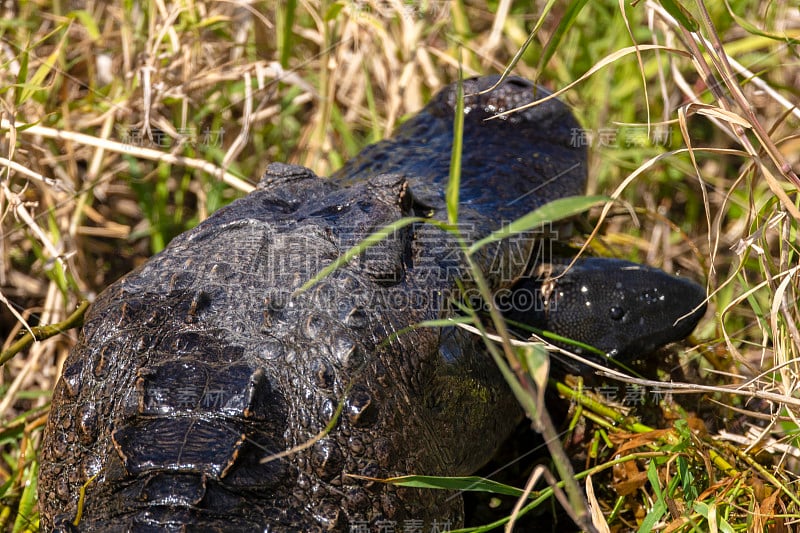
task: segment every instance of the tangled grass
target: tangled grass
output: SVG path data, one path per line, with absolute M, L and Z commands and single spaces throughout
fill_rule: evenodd
M 658 377 L 673 384 L 614 378 L 588 391 L 571 382 L 554 385 L 577 406 L 563 443 L 584 448 L 585 467 L 576 478 L 593 480 L 589 498 L 594 526 L 615 531 L 789 531 L 800 520 L 800 492 L 797 488 L 800 368 L 798 317 L 798 198 L 800 67 L 800 12 L 788 2 L 685 3 L 645 1 L 632 5 L 576 2 L 494 2 L 378 0 L 259 2 L 88 2 L 82 5 L 43 1 L 3 4 L 0 20 L 0 200 L 2 207 L 0 285 L 5 360 L 0 377 L 0 525 L 11 531 L 37 530 L 36 494 L 37 452 L 53 386 L 77 333 L 72 329 L 14 353 L 5 351 L 32 327 L 62 322 L 83 298 L 90 298 L 213 211 L 250 190 L 269 161 L 300 163 L 325 176 L 367 144 L 385 136 L 463 68 L 465 76 L 500 72 L 513 63 L 513 72 L 560 90 L 585 127 L 590 156 L 589 193 L 608 192 L 619 200 L 590 216 L 602 229 L 589 243 L 596 253 L 632 259 L 690 275 L 707 284 L 710 310 L 687 348 Z M 639 403 L 625 394 L 602 394 L 611 385 L 628 392 L 637 386 L 664 392 L 649 399 L 657 424 L 642 425 Z M 544 501 L 552 488 L 533 493 Z

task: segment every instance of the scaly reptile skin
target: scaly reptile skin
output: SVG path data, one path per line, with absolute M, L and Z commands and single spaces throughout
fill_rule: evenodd
M 427 532 L 436 520 L 456 527 L 463 519 L 462 499 L 451 492 L 401 488 L 347 475 L 382 477 L 406 474 L 467 475 L 486 463 L 522 415 L 480 339 L 456 327 L 404 329 L 411 325 L 451 314 L 446 299 L 473 285 L 455 239 L 429 224 L 405 226 L 301 295 L 291 293 L 356 242 L 385 225 L 411 215 L 444 219 L 444 188 L 448 174 L 455 90 L 451 85 L 390 139 L 368 148 L 329 180 L 300 167 L 272 164 L 255 192 L 218 211 L 196 228 L 174 239 L 164 251 L 107 289 L 96 299 L 55 391 L 41 454 L 40 505 L 43 531 L 347 531 L 355 525 L 416 520 Z M 556 100 L 503 119 L 484 121 L 486 117 L 536 98 L 532 84 L 511 78 L 490 94 L 466 98 L 460 220 L 467 243 L 550 200 L 583 192 L 586 170 L 584 151 L 569 144 L 578 125 L 566 107 Z M 682 328 L 664 327 L 703 301 L 698 286 L 655 270 L 643 269 L 622 278 L 661 290 L 656 298 L 626 297 L 626 312 L 646 320 L 613 323 L 619 337 L 581 326 L 585 313 L 570 311 L 578 302 L 564 284 L 564 297 L 544 314 L 518 308 L 515 318 L 549 327 L 564 335 L 591 336 L 604 351 L 627 355 L 645 333 L 654 346 L 677 340 L 691 330 L 702 313 L 697 310 Z M 475 259 L 493 291 L 528 288 L 534 239 L 519 239 L 484 249 Z M 465 81 L 466 94 L 490 86 L 492 77 Z M 590 303 L 600 309 L 614 293 L 598 289 Z M 82 486 L 86 488 L 81 521 L 76 521 Z M 569 274 L 565 282 L 586 279 Z

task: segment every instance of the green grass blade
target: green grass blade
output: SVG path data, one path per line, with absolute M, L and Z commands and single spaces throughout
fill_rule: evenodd
M 329 265 L 318 272 L 316 276 L 304 283 L 296 292 L 296 294 L 304 292 L 361 253 L 371 246 L 375 245 L 386 238 L 394 232 L 408 225 L 419 222 L 424 222 L 426 219 L 419 217 L 406 217 L 383 227 L 366 237 L 356 245 L 352 247 Z
M 728 13 L 733 19 L 737 23 L 746 31 L 751 34 L 786 43 L 787 46 L 796 46 L 800 44 L 800 40 L 776 33 L 767 32 L 762 30 L 750 22 L 744 17 L 739 16 L 732 8 L 729 1 L 726 0 L 725 3 Z
M 17 75 L 17 86 L 24 86 L 28 75 L 29 57 L 30 43 L 28 42 L 22 49 L 19 56 L 19 71 Z M 18 96 L 16 104 L 20 105 L 22 95 L 20 90 L 17 96 Z
M 358 152 L 358 144 L 350 129 L 346 123 L 338 106 L 331 106 L 331 123 L 334 130 L 340 136 L 344 149 L 344 154 L 332 148 L 328 153 L 330 160 L 331 168 L 337 168 L 343 165 L 345 159 L 350 157 Z
M 661 489 L 656 462 L 652 461 L 648 467 L 647 476 L 654 494 L 656 498 L 650 510 L 642 521 L 637 533 L 648 533 L 654 530 L 655 526 L 667 512 L 667 505 L 664 498 L 664 494 Z
M 37 486 L 38 462 L 33 461 L 25 473 L 26 481 L 24 485 L 24 489 L 20 498 L 17 516 L 16 516 L 13 529 L 13 533 L 35 530 L 34 525 L 36 521 Z
M 490 92 L 502 83 L 510 74 L 523 56 L 530 45 L 534 40 L 540 28 L 547 20 L 550 12 L 555 4 L 555 0 L 549 0 L 539 13 L 539 17 L 534 27 L 531 31 L 526 40 L 505 68 L 499 80 L 491 87 L 481 92 L 481 94 Z
M 366 72 L 367 68 L 365 64 L 364 68 L 365 72 L 365 97 L 367 101 L 367 105 L 369 110 L 370 119 L 370 132 L 369 143 L 375 143 L 380 141 L 383 136 L 380 124 L 381 124 L 380 114 L 378 110 L 378 106 L 376 102 L 375 92 L 369 76 Z M 358 150 L 356 150 L 351 154 L 355 155 Z
M 539 391 L 543 392 L 547 385 L 549 374 L 549 353 L 545 347 L 539 343 L 530 343 L 530 344 L 515 347 L 516 352 L 525 369 L 535 382 Z
M 555 31 L 550 38 L 540 57 L 536 72 L 541 72 L 545 67 L 549 61 L 561 44 L 565 35 L 572 27 L 578 15 L 588 2 L 588 0 L 581 0 L 570 3 L 564 15 L 560 21 Z
M 292 48 L 293 28 L 297 5 L 297 0 L 287 0 L 284 7 L 281 30 L 280 52 L 280 56 L 279 60 L 282 67 L 287 69 L 290 56 L 291 58 Z
M 662 0 L 661 4 L 668 13 L 675 18 L 682 27 L 691 32 L 695 32 L 700 28 L 697 22 L 686 8 L 678 2 L 671 0 Z
M 611 200 L 608 196 L 595 195 L 593 196 L 574 196 L 556 199 L 521 217 L 471 245 L 468 250 L 468 254 L 473 254 L 484 246 L 522 232 L 541 227 L 543 225 L 574 216 L 585 211 L 594 206 Z
M 101 39 L 101 33 L 99 27 L 92 14 L 84 9 L 80 9 L 69 12 L 68 17 L 71 19 L 77 19 L 84 28 L 92 41 L 97 41 Z
M 474 326 L 479 330 L 484 340 L 484 344 L 515 397 L 531 420 L 539 420 L 539 409 L 533 397 L 529 395 L 493 341 L 489 339 L 487 332 L 474 310 L 466 306 L 462 308 L 472 321 Z M 482 297 L 488 301 L 491 296 L 490 292 L 481 273 L 469 255 L 466 256 L 467 261 L 471 272 L 473 272 Z M 490 308 L 495 315 L 493 319 L 496 327 L 502 326 L 502 318 L 496 308 Z
M 458 220 L 458 214 L 459 194 L 461 171 L 461 160 L 463 140 L 464 112 L 463 74 L 459 67 L 459 76 L 457 85 L 456 108 L 454 120 L 453 142 L 451 155 L 449 179 L 446 189 L 446 205 L 449 224 L 456 224 Z
M 711 527 L 712 523 L 716 526 L 716 529 L 722 533 L 736 533 L 733 528 L 723 517 L 718 514 L 717 506 L 713 504 L 710 505 L 703 502 L 696 502 L 693 507 L 693 511 L 704 517 Z
M 53 51 L 47 57 L 33 74 L 30 79 L 23 84 L 22 89 L 19 93 L 18 104 L 26 101 L 32 97 L 34 93 L 44 89 L 45 80 L 54 68 L 58 59 L 62 52 L 63 47 L 69 34 L 64 25 L 59 28 L 65 30 L 60 40 Z
M 557 342 L 575 347 L 602 357 L 606 357 L 606 354 L 602 351 L 588 344 L 568 338 L 546 330 L 532 327 L 526 324 L 510 320 L 507 321 L 517 328 L 522 330 L 531 332 L 542 338 L 555 343 Z
M 395 340 L 407 333 L 422 328 L 436 328 L 451 327 L 460 324 L 472 324 L 473 320 L 469 317 L 456 316 L 449 318 L 437 319 L 419 322 L 406 327 L 394 332 L 383 340 L 379 346 L 384 347 L 389 345 Z
M 523 490 L 487 479 L 476 476 L 454 477 L 447 477 L 416 475 L 409 475 L 380 480 L 383 482 L 399 486 L 415 488 L 422 488 L 448 490 L 467 491 L 485 492 L 519 497 L 523 495 Z

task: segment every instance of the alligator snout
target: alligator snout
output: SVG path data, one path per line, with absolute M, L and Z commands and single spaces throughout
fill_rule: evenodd
M 566 263 L 541 265 L 536 269 L 542 274 L 523 280 L 516 285 L 515 291 L 531 291 L 534 304 L 528 309 L 513 309 L 506 313 L 508 318 L 595 347 L 611 358 L 623 360 L 649 353 L 667 344 L 683 339 L 691 333 L 706 312 L 706 294 L 702 287 L 689 279 L 671 275 L 659 269 L 618 259 L 589 258 L 577 261 L 570 269 Z M 588 350 L 569 344 L 568 349 L 588 355 Z

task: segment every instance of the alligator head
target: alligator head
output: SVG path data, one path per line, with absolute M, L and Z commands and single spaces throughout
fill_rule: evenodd
M 602 362 L 605 358 L 626 361 L 638 356 L 644 356 L 667 344 L 683 339 L 691 333 L 706 311 L 705 292 L 702 287 L 685 278 L 670 275 L 658 269 L 618 259 L 588 258 L 580 259 L 570 266 L 568 262 L 537 264 L 534 274 L 521 280 L 511 288 L 507 301 L 499 303 L 508 319 L 594 347 L 606 355 L 604 359 L 577 344 L 556 343 L 576 353 L 598 359 Z

